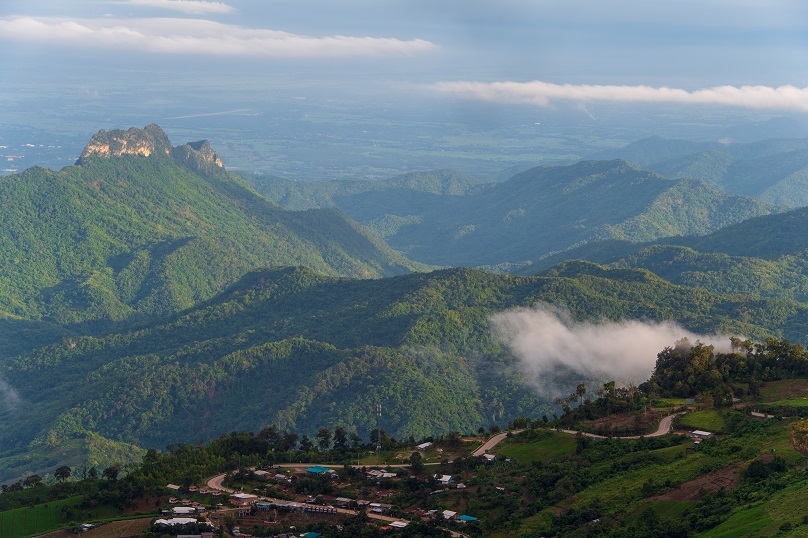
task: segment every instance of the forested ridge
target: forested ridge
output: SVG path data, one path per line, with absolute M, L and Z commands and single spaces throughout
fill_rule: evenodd
M 417 267 L 335 210 L 284 211 L 258 195 L 242 181 L 217 166 L 206 165 L 201 152 L 188 144 L 167 155 L 159 151 L 147 156 L 125 154 L 111 158 L 89 153 L 77 165 L 54 171 L 38 168 L 0 178 L 0 198 L 5 206 L 0 219 L 0 271 L 5 276 L 0 287 L 0 311 L 8 316 L 49 321 L 64 325 L 91 322 L 110 322 L 180 311 L 214 295 L 252 269 L 276 265 L 307 265 L 324 273 L 364 277 L 399 274 Z
M 700 181 L 672 180 L 624 161 L 583 161 L 572 165 L 536 167 L 516 175 L 503 183 L 486 185 L 449 171 L 406 175 L 382 181 L 327 182 L 295 182 L 268 176 L 243 176 L 261 193 L 287 208 L 337 207 L 381 236 L 393 247 L 415 260 L 439 265 L 494 266 L 501 268 L 533 262 L 549 254 L 584 243 L 609 239 L 637 242 L 682 235 L 702 235 L 755 216 L 780 211 L 777 207 L 751 198 L 729 195 Z
M 5 360 L 1 375 L 16 389 L 24 404 L 7 413 L 1 434 L 8 444 L 7 457 L 50 443 L 61 444 L 93 432 L 115 441 L 160 448 L 178 436 L 205 439 L 237 424 L 252 431 L 273 423 L 305 432 L 337 425 L 366 436 L 376 425 L 375 406 L 384 406 L 384 429 L 397 437 L 419 437 L 453 431 L 472 431 L 512 416 L 550 413 L 549 405 L 524 384 L 517 361 L 489 329 L 490 314 L 542 302 L 565 308 L 577 319 L 676 319 L 691 331 L 765 336 L 775 334 L 799 340 L 805 337 L 806 308 L 801 303 L 713 294 L 702 289 L 675 286 L 644 270 L 615 269 L 579 262 L 562 266 L 544 276 L 528 277 L 489 274 L 478 270 L 454 269 L 375 280 L 358 280 L 326 276 L 305 268 L 281 268 L 251 273 L 220 295 L 185 313 L 104 336 L 69 336 L 43 348 Z

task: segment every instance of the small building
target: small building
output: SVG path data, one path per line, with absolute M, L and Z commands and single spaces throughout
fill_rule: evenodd
M 343 497 L 337 497 L 334 501 L 333 505 L 334 504 L 338 507 L 346 508 L 350 506 L 353 501 L 352 499 Z
M 197 518 L 171 518 L 169 519 L 158 519 L 154 522 L 156 526 L 157 525 L 169 525 L 171 526 L 176 525 L 184 525 L 198 522 Z
M 176 491 L 177 491 L 181 488 L 179 487 L 181 486 L 171 483 L 166 486 L 166 488 Z
M 315 475 L 333 474 L 335 471 L 327 467 L 316 465 L 318 466 L 313 466 L 305 469 L 306 472 Z
M 435 475 L 435 479 L 441 483 L 442 484 L 448 484 L 452 481 L 452 477 L 449 475 Z
M 713 436 L 713 434 L 714 433 L 705 431 L 699 430 L 695 430 L 691 432 L 693 436 L 695 436 L 704 439 L 709 438 Z
M 433 444 L 432 442 L 427 442 L 420 444 L 415 447 L 417 450 L 421 451 L 425 450 Z
M 447 520 L 451 520 L 457 517 L 457 512 L 449 510 L 444 510 L 442 513 L 444 519 Z
M 173 515 L 178 516 L 189 516 L 197 512 L 196 508 L 188 506 L 177 506 L 171 508 Z
M 402 529 L 408 526 L 409 523 L 407 521 L 403 521 L 399 520 L 400 521 L 394 521 L 389 523 L 390 527 Z

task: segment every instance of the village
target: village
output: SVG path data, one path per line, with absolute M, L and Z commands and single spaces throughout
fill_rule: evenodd
M 319 523 L 338 526 L 348 517 L 361 517 L 385 530 L 403 529 L 413 522 L 431 523 L 446 529 L 453 536 L 466 536 L 461 530 L 479 521 L 476 516 L 462 512 L 462 492 L 475 490 L 475 486 L 464 483 L 475 476 L 474 468 L 497 461 L 497 455 L 486 453 L 468 456 L 468 452 L 441 448 L 428 441 L 416 446 L 413 454 L 407 457 L 408 464 L 374 465 L 311 465 L 302 463 L 246 468 L 213 477 L 203 486 L 166 484 L 170 496 L 153 526 L 155 530 L 176 535 L 180 526 L 184 537 L 209 538 L 223 534 L 238 538 L 258 536 L 299 537 L 313 538 L 321 535 L 314 531 L 305 532 L 299 531 Z M 433 508 L 402 507 L 401 500 L 426 488 Z M 448 469 L 454 470 L 454 474 L 444 474 Z M 482 446 L 473 453 L 484 451 Z M 440 458 L 441 462 L 428 462 Z M 447 455 L 456 459 L 446 460 Z

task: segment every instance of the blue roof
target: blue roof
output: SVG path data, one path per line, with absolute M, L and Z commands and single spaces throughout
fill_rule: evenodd
M 316 538 L 321 536 L 321 534 L 316 532 L 312 532 L 314 531 L 310 532 L 309 532 L 303 535 L 303 538 Z
M 466 515 L 462 515 L 457 517 L 458 520 L 463 521 L 469 522 L 473 521 L 477 521 L 479 519 L 474 517 Z
M 326 467 L 322 466 L 317 465 L 319 466 L 315 466 L 304 469 L 308 472 L 316 474 L 320 474 L 328 472 L 332 472 L 330 471 L 332 470 Z

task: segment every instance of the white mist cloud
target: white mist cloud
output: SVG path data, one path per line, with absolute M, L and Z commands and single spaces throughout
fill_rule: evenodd
M 426 51 L 435 47 L 431 42 L 419 39 L 405 40 L 390 38 L 343 36 L 339 35 L 319 37 L 295 34 L 276 30 L 249 28 L 200 19 L 158 18 L 136 19 L 75 19 L 14 16 L 0 18 L 0 40 L 7 40 L 64 46 L 76 46 L 99 49 L 123 49 L 140 53 L 181 54 L 226 56 L 293 58 L 310 57 L 324 58 L 391 55 L 409 55 Z
M 524 82 L 495 82 L 491 83 L 460 81 L 436 83 L 430 87 L 434 90 L 464 98 L 499 103 L 548 106 L 554 101 L 593 102 L 601 101 L 635 103 L 668 103 L 730 106 L 755 109 L 772 109 L 808 111 L 808 89 L 788 85 L 776 87 L 762 86 L 719 86 L 691 91 L 676 88 L 643 86 L 555 84 L 540 81 Z
M 585 378 L 592 378 L 607 381 L 613 380 L 619 384 L 640 383 L 648 379 L 653 371 L 658 353 L 684 337 L 695 343 L 699 341 L 727 351 L 730 347 L 729 337 L 696 335 L 672 322 L 649 322 L 629 320 L 619 322 L 607 321 L 596 323 L 575 321 L 566 312 L 548 305 L 538 305 L 532 309 L 520 308 L 496 314 L 491 318 L 491 325 L 496 335 L 519 360 L 520 366 L 529 381 L 536 386 L 543 395 L 550 397 L 568 393 L 568 387 L 551 386 L 558 375 L 571 371 Z
M 15 411 L 22 402 L 21 398 L 16 390 L 4 380 L 0 379 L 0 408 L 10 411 Z
M 122 0 L 120 4 L 169 9 L 191 14 L 221 14 L 233 12 L 233 6 L 222 2 L 215 2 L 199 0 Z

